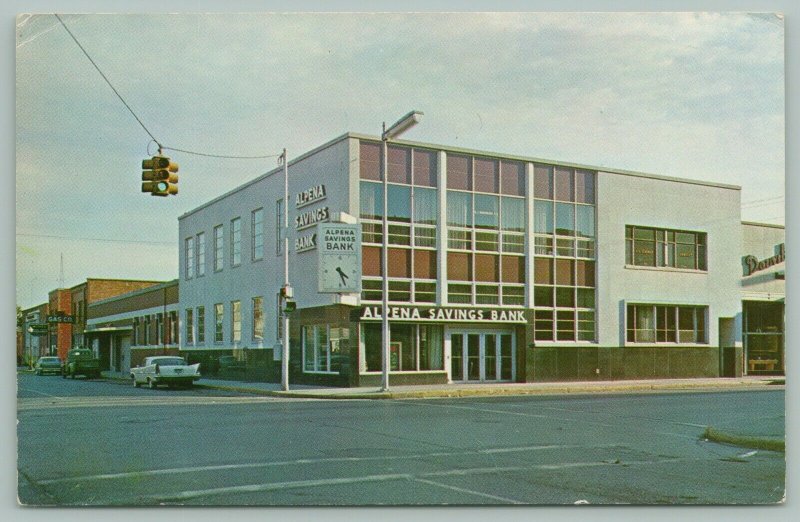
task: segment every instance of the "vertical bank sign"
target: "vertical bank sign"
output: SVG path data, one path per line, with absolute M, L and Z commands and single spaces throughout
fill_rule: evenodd
M 307 209 L 309 207 L 317 203 L 326 199 L 327 193 L 325 185 L 318 185 L 301 192 L 296 195 L 295 200 L 295 205 L 298 212 L 294 220 L 295 228 L 297 232 L 297 236 L 295 240 L 295 250 L 297 253 L 309 251 L 317 248 L 317 242 L 318 236 L 317 232 L 311 232 L 303 233 L 302 231 L 309 229 L 318 223 L 325 222 L 329 220 L 330 215 L 328 206 L 323 206 Z
M 318 279 L 318 292 L 323 293 L 361 293 L 361 230 L 359 225 L 351 224 L 326 224 L 318 224 L 317 230 L 318 242 L 318 260 L 319 264 Z

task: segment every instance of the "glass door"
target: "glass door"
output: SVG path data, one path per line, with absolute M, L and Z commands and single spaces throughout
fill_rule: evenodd
M 450 377 L 452 381 L 469 382 L 489 382 L 510 381 L 514 380 L 514 334 L 510 332 L 486 331 L 463 331 L 450 333 L 451 373 Z

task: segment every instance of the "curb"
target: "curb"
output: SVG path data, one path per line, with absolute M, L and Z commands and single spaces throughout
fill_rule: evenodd
M 249 393 L 259 395 L 287 398 L 333 400 L 371 400 L 429 398 L 448 398 L 506 396 L 586 394 L 607 394 L 641 392 L 674 391 L 678 392 L 705 391 L 734 391 L 745 389 L 756 391 L 772 390 L 775 384 L 770 382 L 736 382 L 734 383 L 718 383 L 642 384 L 627 384 L 598 387 L 572 386 L 520 389 L 509 388 L 465 389 L 440 389 L 432 390 L 383 392 L 379 391 L 350 393 L 346 392 L 337 393 L 270 390 L 240 386 L 230 386 L 213 384 L 195 383 L 195 386 L 226 391 Z

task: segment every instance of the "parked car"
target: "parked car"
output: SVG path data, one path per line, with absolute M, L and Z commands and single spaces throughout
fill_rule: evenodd
M 69 351 L 65 362 L 62 368 L 62 377 L 65 378 L 68 376 L 74 379 L 78 375 L 83 375 L 88 378 L 96 378 L 100 376 L 100 362 L 91 349 L 85 348 L 76 348 Z
M 131 377 L 134 387 L 138 387 L 143 384 L 147 384 L 152 390 L 162 383 L 171 387 L 176 386 L 190 386 L 201 377 L 199 370 L 200 364 L 189 365 L 183 357 L 173 356 L 147 356 L 142 365 L 131 369 Z
M 48 373 L 53 374 L 61 374 L 62 370 L 62 364 L 60 358 L 53 356 L 45 356 L 39 358 L 36 362 L 34 367 L 36 375 L 43 375 Z

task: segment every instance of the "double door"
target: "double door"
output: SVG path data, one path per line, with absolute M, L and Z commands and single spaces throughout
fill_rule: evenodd
M 514 360 L 515 346 L 515 340 L 513 332 L 498 331 L 454 331 L 447 334 L 450 347 L 450 381 L 473 382 L 488 382 L 511 381 L 515 378 L 515 364 Z

